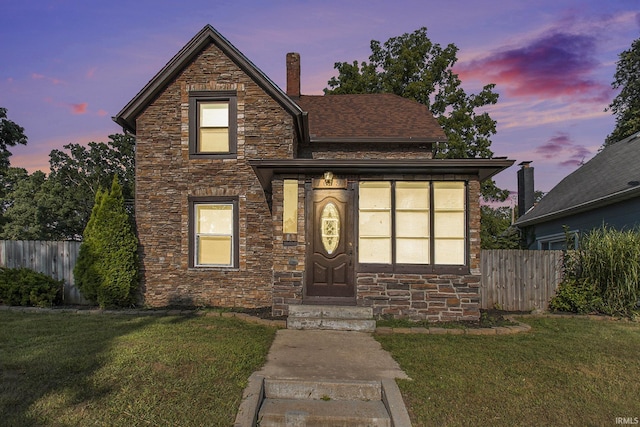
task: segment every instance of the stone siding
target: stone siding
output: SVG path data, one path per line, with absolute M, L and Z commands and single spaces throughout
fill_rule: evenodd
M 201 52 L 145 110 L 137 119 L 136 174 L 136 216 L 140 245 L 143 303 L 150 306 L 190 305 L 258 307 L 272 305 L 273 256 L 273 231 L 267 198 L 247 159 L 262 158 L 292 158 L 294 154 L 294 130 L 292 117 L 213 44 Z M 235 268 L 189 268 L 189 196 L 232 196 L 238 198 L 239 224 L 239 265 Z M 237 90 L 237 157 L 232 159 L 194 159 L 189 157 L 188 97 L 191 90 Z
M 349 146 L 344 143 L 326 143 L 312 142 L 314 143 L 299 146 L 299 157 L 303 158 L 324 159 L 370 159 L 374 160 L 381 159 L 429 159 L 433 158 L 433 153 L 431 144 L 367 143 L 356 142 Z
M 389 315 L 396 318 L 425 319 L 430 321 L 479 320 L 479 298 L 480 276 L 468 275 L 406 274 L 368 273 L 357 273 L 357 285 L 358 305 L 373 307 L 375 317 Z
M 304 272 L 305 268 L 305 252 L 306 248 L 305 241 L 305 193 L 304 176 L 298 177 L 287 177 L 287 179 L 298 179 L 298 232 L 295 234 L 283 235 L 283 178 L 279 177 L 273 180 L 273 225 L 274 235 L 273 240 L 274 244 L 273 255 L 273 304 L 272 311 L 275 316 L 288 315 L 288 306 L 292 304 L 301 304 L 303 300 Z

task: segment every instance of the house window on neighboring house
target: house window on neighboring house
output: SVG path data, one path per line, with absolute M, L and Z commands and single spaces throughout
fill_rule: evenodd
M 358 262 L 375 269 L 379 268 L 383 270 L 406 270 L 437 265 L 466 265 L 467 230 L 466 223 L 466 186 L 464 182 L 391 181 L 364 181 L 359 183 L 358 236 Z
M 238 224 L 237 203 L 236 199 L 204 198 L 191 198 L 190 203 L 190 243 L 191 259 L 190 263 L 192 267 L 236 267 L 238 256 Z
M 537 243 L 537 249 L 542 250 L 570 250 L 577 249 L 578 245 L 579 230 L 571 230 L 566 232 L 542 236 L 536 239 Z
M 237 100 L 235 92 L 198 91 L 189 93 L 189 139 L 190 155 L 200 157 L 235 157 L 237 150 Z

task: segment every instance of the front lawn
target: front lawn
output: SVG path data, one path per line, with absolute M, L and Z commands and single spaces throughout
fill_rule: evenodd
M 232 426 L 248 376 L 262 366 L 276 329 L 243 322 L 235 318 L 195 316 L 153 316 L 50 314 L 0 311 L 0 425 L 7 426 Z M 415 426 L 616 425 L 616 417 L 632 420 L 640 416 L 640 323 L 597 321 L 583 319 L 527 318 L 533 329 L 528 333 L 486 336 L 401 334 L 375 336 L 413 379 L 398 381 Z
M 618 417 L 636 420 L 640 417 L 640 324 L 621 321 L 599 321 L 584 319 L 528 318 L 524 321 L 532 326 L 531 332 L 512 335 L 485 336 L 400 334 L 375 336 L 413 380 L 398 380 L 399 385 L 415 426 L 548 426 L 571 425 L 590 426 L 615 425 Z
M 0 425 L 9 426 L 232 426 L 248 376 L 264 364 L 269 347 L 275 336 L 275 329 L 244 322 L 238 319 L 221 317 L 96 315 L 24 313 L 5 311 L 0 313 Z

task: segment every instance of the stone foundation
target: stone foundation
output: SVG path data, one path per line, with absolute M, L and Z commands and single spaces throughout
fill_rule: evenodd
M 480 315 L 479 308 L 479 298 L 480 276 L 467 275 L 406 274 L 366 273 L 357 273 L 357 305 L 373 307 L 375 317 L 388 315 L 397 318 L 408 318 L 418 320 L 441 321 L 453 321 L 462 320 L 477 321 Z

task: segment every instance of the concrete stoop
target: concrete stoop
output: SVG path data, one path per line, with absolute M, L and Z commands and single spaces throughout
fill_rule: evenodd
M 344 426 L 363 427 L 403 427 L 410 426 L 409 418 L 396 385 L 394 381 L 359 381 L 355 380 L 343 381 L 332 380 L 318 381 L 291 379 L 270 379 L 253 375 L 248 386 L 235 425 L 237 427 L 326 427 Z
M 369 307 L 341 306 L 305 305 L 290 305 L 287 321 L 287 329 L 307 329 L 330 330 L 347 331 L 374 332 L 376 325 L 373 319 L 373 310 Z

